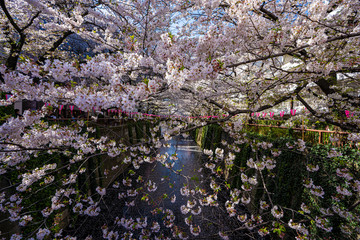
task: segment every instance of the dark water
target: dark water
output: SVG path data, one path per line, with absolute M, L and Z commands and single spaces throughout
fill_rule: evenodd
M 211 175 L 202 168 L 203 163 L 207 159 L 193 140 L 177 137 L 169 141 L 171 147 L 164 147 L 160 148 L 158 153 L 163 154 L 166 152 L 170 155 L 177 153 L 178 160 L 176 160 L 173 167 L 173 171 L 165 167 L 160 162 L 148 163 L 143 163 L 139 169 L 135 170 L 136 174 L 130 177 L 132 180 L 132 187 L 125 187 L 122 183 L 122 178 L 126 178 L 126 174 L 117 180 L 120 182 L 120 188 L 115 188 L 111 187 L 107 189 L 107 193 L 101 201 L 101 211 L 98 217 L 80 217 L 77 222 L 75 227 L 66 232 L 83 240 L 90 235 L 95 239 L 103 239 L 103 234 L 101 228 L 105 223 L 109 231 L 117 231 L 119 235 L 119 239 L 123 239 L 123 234 L 129 231 L 124 226 L 113 223 L 116 218 L 136 219 L 142 217 L 147 217 L 147 229 L 150 229 L 152 221 L 157 221 L 161 227 L 160 232 L 149 235 L 149 239 L 153 239 L 161 233 L 170 239 L 177 239 L 178 237 L 173 235 L 170 229 L 176 229 L 185 233 L 189 239 L 221 239 L 218 234 L 219 231 L 230 231 L 239 227 L 238 222 L 234 217 L 230 218 L 226 212 L 224 205 L 226 200 L 225 196 L 218 195 L 219 207 L 203 206 L 199 215 L 194 215 L 190 213 L 183 215 L 180 209 L 182 205 L 187 205 L 188 200 L 203 198 L 203 196 L 198 192 L 193 195 L 184 196 L 180 193 L 180 189 L 186 185 L 191 189 L 202 189 L 208 193 L 212 193 L 209 185 Z M 135 197 L 128 197 L 125 199 L 118 199 L 118 194 L 124 192 L 128 189 L 134 189 L 145 185 L 144 184 L 135 182 L 140 174 L 145 182 L 149 180 L 156 183 L 157 189 L 154 193 L 146 190 Z M 152 214 L 151 211 L 158 208 L 166 209 L 170 209 L 175 217 L 172 228 L 168 228 L 163 225 L 167 215 L 163 213 L 157 214 Z M 192 215 L 192 224 L 201 228 L 201 233 L 197 236 L 192 235 L 189 230 L 189 226 L 185 223 L 184 218 Z M 232 234 L 231 239 L 248 239 L 239 232 L 238 232 Z M 141 229 L 133 231 L 132 238 L 139 239 Z M 148 202 L 140 200 L 147 192 L 149 197 Z M 125 203 L 134 200 L 135 206 L 128 207 Z M 170 199 L 174 194 L 177 200 L 173 204 Z M 197 209 L 200 205 L 198 199 L 196 205 L 193 209 Z M 164 197 L 165 193 L 169 197 Z

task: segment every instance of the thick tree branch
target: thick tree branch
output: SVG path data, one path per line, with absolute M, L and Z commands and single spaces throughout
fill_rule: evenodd
M 297 98 L 310 112 L 311 113 L 318 118 L 323 118 L 328 123 L 339 127 L 344 130 L 354 131 L 355 132 L 359 132 L 360 129 L 359 128 L 357 125 L 348 123 L 342 123 L 336 122 L 326 116 L 318 114 L 302 97 L 298 94 L 297 93 Z
M 5 83 L 5 81 L 2 75 L 2 73 L 0 73 L 0 82 Z
M 4 0 L 0 0 L 0 5 L 10 23 L 13 27 L 18 33 L 20 37 L 19 41 L 16 43 L 10 43 L 11 47 L 8 59 L 6 61 L 6 67 L 11 70 L 15 70 L 19 56 L 20 53 L 23 46 L 25 42 L 26 37 L 22 30 L 16 23 L 11 15 L 8 11 L 6 7 L 5 2 Z
M 62 44 L 65 39 L 73 33 L 71 30 L 67 30 L 69 31 L 64 32 L 60 38 L 56 41 L 55 41 L 50 49 L 46 51 L 46 53 L 39 57 L 39 59 L 37 61 L 38 64 L 43 63 L 46 59 L 46 55 L 47 55 L 53 52 Z
M 22 144 L 7 142 L 0 142 L 0 145 L 12 145 L 17 147 L 21 149 L 16 149 L 6 150 L 0 149 L 0 152 L 11 152 L 28 151 L 32 151 L 37 150 L 35 151 L 50 150 L 62 150 L 69 149 L 69 147 L 54 147 L 36 148 L 28 148 L 21 145 Z
M 294 92 L 277 100 L 272 104 L 270 104 L 259 107 L 256 111 L 261 111 L 272 108 L 273 107 L 283 102 L 292 98 L 293 96 L 294 95 L 299 93 L 306 85 L 302 85 L 304 86 L 300 86 L 295 89 Z M 254 111 L 249 110 L 245 109 L 247 110 L 236 110 L 229 113 L 232 115 L 234 115 L 244 113 L 250 113 Z
M 238 109 L 240 110 L 230 111 L 229 110 L 229 114 L 223 118 L 220 118 L 213 120 L 208 121 L 204 124 L 206 125 L 199 125 L 195 126 L 185 129 L 181 130 L 181 133 L 188 132 L 207 125 L 216 124 L 223 122 L 224 122 L 230 119 L 237 114 L 250 113 L 254 111 L 247 109 Z M 259 108 L 257 111 L 262 111 L 273 107 L 289 99 L 291 99 L 294 94 L 298 94 L 306 85 L 302 86 L 299 86 L 299 87 L 295 89 L 293 93 L 288 95 L 288 96 L 283 97 L 276 101 L 271 105 L 265 105 Z M 189 90 L 190 92 L 192 91 L 190 90 Z
M 326 79 L 322 78 L 321 78 L 314 83 L 317 84 L 323 92 L 327 95 L 334 93 L 335 93 L 335 90 L 331 88 L 330 89 L 330 84 Z
M 23 32 L 18 25 L 17 25 L 12 17 L 8 11 L 4 0 L 0 0 L 0 5 L 5 14 L 8 19 L 10 23 L 19 34 L 22 35 L 23 33 Z
M 318 113 L 304 100 L 298 93 L 297 96 L 296 96 L 299 101 L 315 116 L 318 116 Z
M 360 206 L 360 200 L 356 201 L 353 205 L 350 206 L 348 210 L 351 211 L 357 207 L 359 204 Z
M 253 59 L 251 60 L 244 61 L 226 66 L 228 68 L 236 67 L 242 65 L 255 62 L 262 61 L 272 58 L 274 58 L 286 55 L 290 55 L 311 46 L 310 44 L 306 44 L 302 46 L 289 51 L 287 51 L 280 53 L 270 55 Z M 335 41 L 341 40 L 349 38 L 356 37 L 360 36 L 360 32 L 355 32 L 357 33 L 348 34 L 336 37 L 331 38 L 326 41 L 325 42 L 325 43 L 329 43 Z
M 261 5 L 260 10 L 261 12 L 265 14 L 265 17 L 275 22 L 278 21 L 278 17 L 276 15 L 269 11 L 264 8 L 265 2 Z
M 12 145 L 17 147 L 21 149 L 12 149 L 8 150 L 0 149 L 0 152 L 13 152 L 30 151 L 41 151 L 46 150 L 44 151 L 51 150 L 64 150 L 69 148 L 67 147 L 54 147 L 36 148 L 28 148 L 16 143 L 4 142 L 0 142 L 0 145 Z
M 30 20 L 29 23 L 22 28 L 21 31 L 23 31 L 30 27 L 33 23 L 35 19 L 39 16 L 40 12 L 39 10 Z

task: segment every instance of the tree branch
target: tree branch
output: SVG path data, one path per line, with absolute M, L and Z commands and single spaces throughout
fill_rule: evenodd
M 46 59 L 46 55 L 55 51 L 63 42 L 69 35 L 70 35 L 74 33 L 70 30 L 64 32 L 62 36 L 56 41 L 54 42 L 52 46 L 46 53 L 39 57 L 39 59 L 37 61 L 38 64 L 43 63 Z
M 5 2 L 4 0 L 0 0 L 0 5 L 6 16 L 11 24 L 17 32 L 21 35 L 24 34 L 21 32 L 23 32 L 18 25 L 17 25 L 12 17 L 8 11 L 6 7 Z
M 292 98 L 294 94 L 298 94 L 306 85 L 305 83 L 305 85 L 297 87 L 294 91 L 293 93 L 289 94 L 288 95 L 281 98 L 274 102 L 274 104 L 271 104 L 265 105 L 257 109 L 256 111 L 261 111 L 272 108 L 273 107 L 283 102 Z M 250 113 L 253 111 L 249 110 L 237 110 L 230 112 L 230 114 L 234 115 L 242 113 Z
M 0 149 L 0 152 L 11 152 L 28 151 L 32 151 L 53 150 L 64 150 L 69 148 L 61 147 L 57 147 L 39 148 L 27 148 L 21 145 L 16 143 L 4 142 L 0 142 L 0 145 L 11 145 L 19 147 L 21 149 L 6 150 Z
M 260 10 L 261 12 L 265 14 L 265 18 L 267 15 L 267 18 L 275 22 L 278 21 L 279 18 L 276 15 L 269 11 L 264 8 L 265 2 L 261 5 Z
M 15 70 L 19 56 L 20 53 L 23 46 L 25 42 L 26 37 L 21 28 L 17 25 L 12 17 L 8 11 L 6 7 L 5 2 L 4 0 L 0 0 L 0 5 L 10 23 L 20 36 L 20 40 L 16 43 L 10 43 L 11 47 L 9 56 L 5 64 L 8 69 Z
M 228 68 L 236 67 L 242 65 L 255 62 L 262 61 L 272 58 L 274 58 L 286 55 L 290 55 L 299 51 L 303 49 L 307 48 L 311 46 L 310 44 L 306 44 L 302 46 L 294 49 L 290 51 L 286 51 L 284 52 L 266 56 L 257 58 L 250 60 L 245 61 L 233 64 L 226 66 Z M 336 37 L 331 38 L 326 41 L 325 42 L 325 43 L 329 43 L 335 41 L 341 40 L 349 38 L 356 37 L 360 36 L 360 32 L 355 32 L 357 33 L 348 34 Z
M 344 123 L 342 124 L 338 122 L 336 122 L 327 117 L 323 115 L 319 115 L 302 97 L 298 94 L 297 93 L 297 98 L 312 114 L 318 118 L 323 118 L 327 123 L 340 127 L 341 129 L 353 131 L 358 132 L 360 130 L 358 126 L 354 124 L 348 124 Z
M 35 19 L 39 16 L 40 12 L 39 10 L 30 20 L 28 24 L 21 29 L 22 32 L 32 25 Z

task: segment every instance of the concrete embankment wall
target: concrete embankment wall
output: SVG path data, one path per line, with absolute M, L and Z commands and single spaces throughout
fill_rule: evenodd
M 77 170 L 79 164 L 86 168 L 85 173 L 79 175 L 77 182 L 73 187 L 78 188 L 82 193 L 90 196 L 96 192 L 96 186 L 108 187 L 118 178 L 127 171 L 129 165 L 123 163 L 123 159 L 130 154 L 128 152 L 124 152 L 116 157 L 111 157 L 106 154 L 96 154 L 84 162 L 80 162 L 73 165 L 71 169 L 63 168 L 54 175 L 56 180 L 61 182 L 68 174 Z M 87 127 L 93 127 L 97 130 L 92 137 L 100 138 L 104 136 L 111 140 L 115 140 L 118 143 L 122 142 L 127 145 L 135 144 L 141 142 L 149 133 L 149 123 L 140 121 L 136 122 L 131 120 L 127 121 L 113 121 L 104 119 L 102 122 L 89 123 Z M 27 169 L 32 169 L 42 166 L 44 162 L 50 161 L 57 164 L 58 168 L 69 164 L 69 158 L 62 154 L 52 154 L 42 153 L 37 157 L 33 157 L 25 163 Z M 36 207 L 31 211 L 40 212 L 45 207 L 46 201 L 49 201 L 56 191 L 56 186 L 45 188 L 47 191 L 37 191 L 38 188 L 42 188 L 37 181 L 32 187 L 33 191 L 25 194 L 27 199 L 31 193 L 30 201 L 36 202 L 41 198 L 44 206 L 37 204 L 29 203 Z M 10 239 L 11 235 L 15 233 L 20 233 L 24 230 L 18 226 L 18 222 L 12 222 L 9 220 L 9 214 L 0 212 L 0 235 L 6 239 Z M 14 172 L 0 176 L 0 189 L 6 189 L 6 198 L 17 192 L 12 185 L 17 182 L 19 173 Z M 64 208 L 57 216 L 61 228 L 66 227 L 70 222 L 71 212 L 68 208 Z M 37 215 L 33 214 L 34 218 L 42 218 L 41 213 Z M 71 124 L 64 121 L 58 123 L 66 125 Z M 118 166 L 117 168 L 112 170 L 113 166 Z

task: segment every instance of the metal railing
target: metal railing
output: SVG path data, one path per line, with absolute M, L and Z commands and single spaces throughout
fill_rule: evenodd
M 271 128 L 284 129 L 288 130 L 290 129 L 298 133 L 301 133 L 301 139 L 307 142 L 309 142 L 319 144 L 327 144 L 331 143 L 334 145 L 338 146 L 342 146 L 345 144 L 353 144 L 352 142 L 348 140 L 348 135 L 351 133 L 347 132 L 337 131 L 321 130 L 302 128 L 293 128 L 278 126 L 269 125 L 253 124 L 245 124 L 249 126 L 250 126 L 266 128 Z M 335 138 L 338 140 L 336 141 L 330 141 L 330 137 Z

